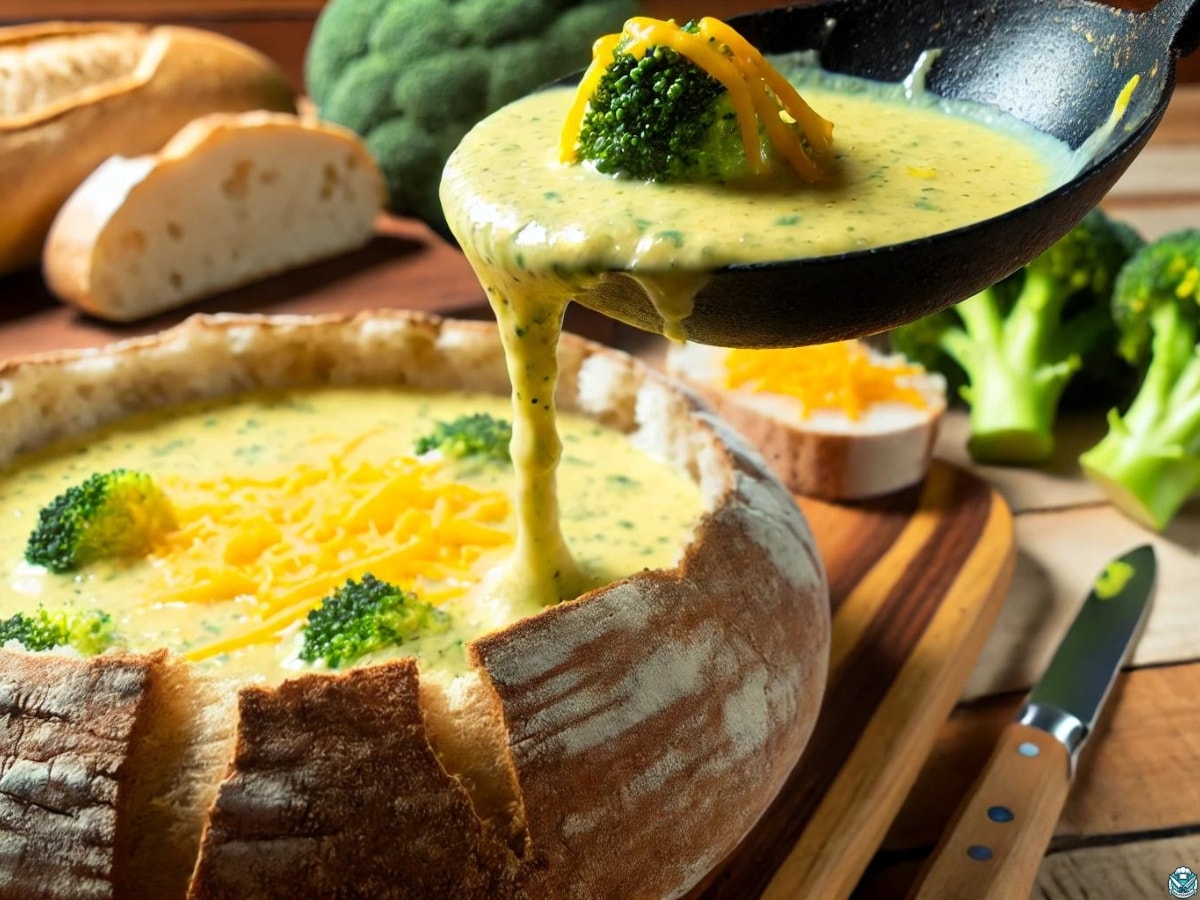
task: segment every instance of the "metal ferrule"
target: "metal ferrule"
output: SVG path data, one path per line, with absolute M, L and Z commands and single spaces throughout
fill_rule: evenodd
M 1087 726 L 1078 718 L 1053 706 L 1034 702 L 1027 702 L 1022 708 L 1017 719 L 1020 724 L 1030 726 L 1046 732 L 1055 738 L 1069 751 L 1070 775 L 1074 777 L 1078 755 L 1090 733 Z

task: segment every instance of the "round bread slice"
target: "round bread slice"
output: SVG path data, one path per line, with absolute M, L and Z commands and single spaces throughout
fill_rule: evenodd
M 905 379 L 924 399 L 923 407 L 893 400 L 869 405 L 858 419 L 851 419 L 839 410 L 806 410 L 798 398 L 772 393 L 726 387 L 723 348 L 689 343 L 672 345 L 666 355 L 666 370 L 696 390 L 730 423 L 756 446 L 782 481 L 795 493 L 830 500 L 857 500 L 887 494 L 920 482 L 926 474 L 946 401 L 944 381 L 940 375 L 923 372 Z M 874 363 L 890 367 L 907 361 L 866 348 Z
M 821 703 L 829 646 L 828 584 L 811 535 L 792 497 L 755 452 L 683 390 L 630 357 L 566 336 L 560 350 L 559 405 L 626 432 L 637 445 L 673 463 L 698 482 L 707 509 L 676 568 L 641 572 L 482 637 L 468 647 L 473 671 L 448 682 L 406 660 L 334 674 L 305 674 L 276 687 L 224 685 L 162 655 L 116 654 L 33 667 L 30 653 L 0 656 L 0 770 L 32 773 L 22 795 L 58 813 L 22 817 L 0 777 L 0 862 L 20 858 L 18 894 L 57 897 L 134 896 L 156 877 L 155 897 L 599 897 L 674 897 L 683 894 L 734 848 L 770 803 L 801 756 Z M 393 312 L 348 318 L 201 316 L 160 335 L 99 350 L 24 360 L 0 369 L 0 466 L 21 453 L 145 409 L 258 388 L 364 384 L 408 385 L 416 389 L 509 392 L 496 327 Z M 88 804 L 106 825 L 89 832 L 87 879 L 76 879 L 57 850 L 78 838 L 71 822 Z M 39 765 L 61 746 L 85 773 L 103 769 L 95 791 L 67 790 L 59 783 L 70 769 Z M 137 835 L 173 833 L 186 851 L 166 874 L 157 845 Z M 113 727 L 94 734 L 79 723 L 117 697 Z M 213 701 L 214 688 L 237 703 Z

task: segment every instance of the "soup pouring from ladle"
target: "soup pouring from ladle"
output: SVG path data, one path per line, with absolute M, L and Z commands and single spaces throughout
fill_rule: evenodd
M 1054 243 L 1096 206 L 1148 141 L 1161 119 L 1173 90 L 1177 58 L 1191 54 L 1200 39 L 1200 0 L 1165 0 L 1146 12 L 1136 13 L 1082 0 L 960 0 L 947 4 L 917 4 L 907 0 L 834 0 L 827 2 L 768 10 L 731 19 L 731 23 L 766 54 L 812 50 L 826 70 L 882 81 L 900 81 L 910 73 L 924 50 L 937 49 L 938 56 L 926 75 L 926 87 L 936 95 L 993 105 L 1076 148 L 1100 131 L 1103 139 L 1073 178 L 1042 197 L 1009 212 L 955 230 L 898 244 L 841 254 L 725 267 L 697 278 L 690 314 L 682 323 L 683 336 L 698 342 L 733 347 L 795 346 L 866 336 L 918 319 L 960 301 L 1020 268 Z M 575 299 L 583 305 L 647 331 L 663 332 L 664 321 L 652 296 L 655 273 L 608 272 Z M 1112 115 L 1114 100 L 1135 75 L 1139 80 L 1117 125 L 1105 136 L 1101 131 Z

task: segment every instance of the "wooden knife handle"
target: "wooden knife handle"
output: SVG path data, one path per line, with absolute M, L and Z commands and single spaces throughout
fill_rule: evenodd
M 1026 900 L 1030 897 L 1039 866 L 1061 814 L 1070 786 L 1070 758 L 1066 747 L 1048 732 L 1015 722 L 1007 727 L 994 753 L 935 850 L 909 896 L 911 900 Z

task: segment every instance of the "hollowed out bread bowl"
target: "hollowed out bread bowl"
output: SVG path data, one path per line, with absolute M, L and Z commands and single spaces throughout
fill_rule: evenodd
M 642 572 L 484 636 L 469 646 L 472 674 L 450 683 L 422 674 L 410 659 L 333 674 L 302 675 L 275 687 L 232 685 L 165 654 L 108 654 L 90 660 L 0 650 L 0 895 L 51 897 L 668 897 L 681 895 L 732 849 L 769 804 L 800 756 L 814 723 L 824 686 L 829 636 L 827 586 L 811 535 L 791 496 L 752 450 L 678 387 L 628 357 L 568 336 L 561 347 L 560 407 L 593 416 L 691 473 L 701 487 L 707 509 L 678 570 Z M 508 393 L 508 384 L 495 327 L 400 313 L 352 318 L 197 317 L 172 331 L 105 349 L 12 362 L 0 371 L 0 461 L 146 408 L 257 388 L 361 383 Z

